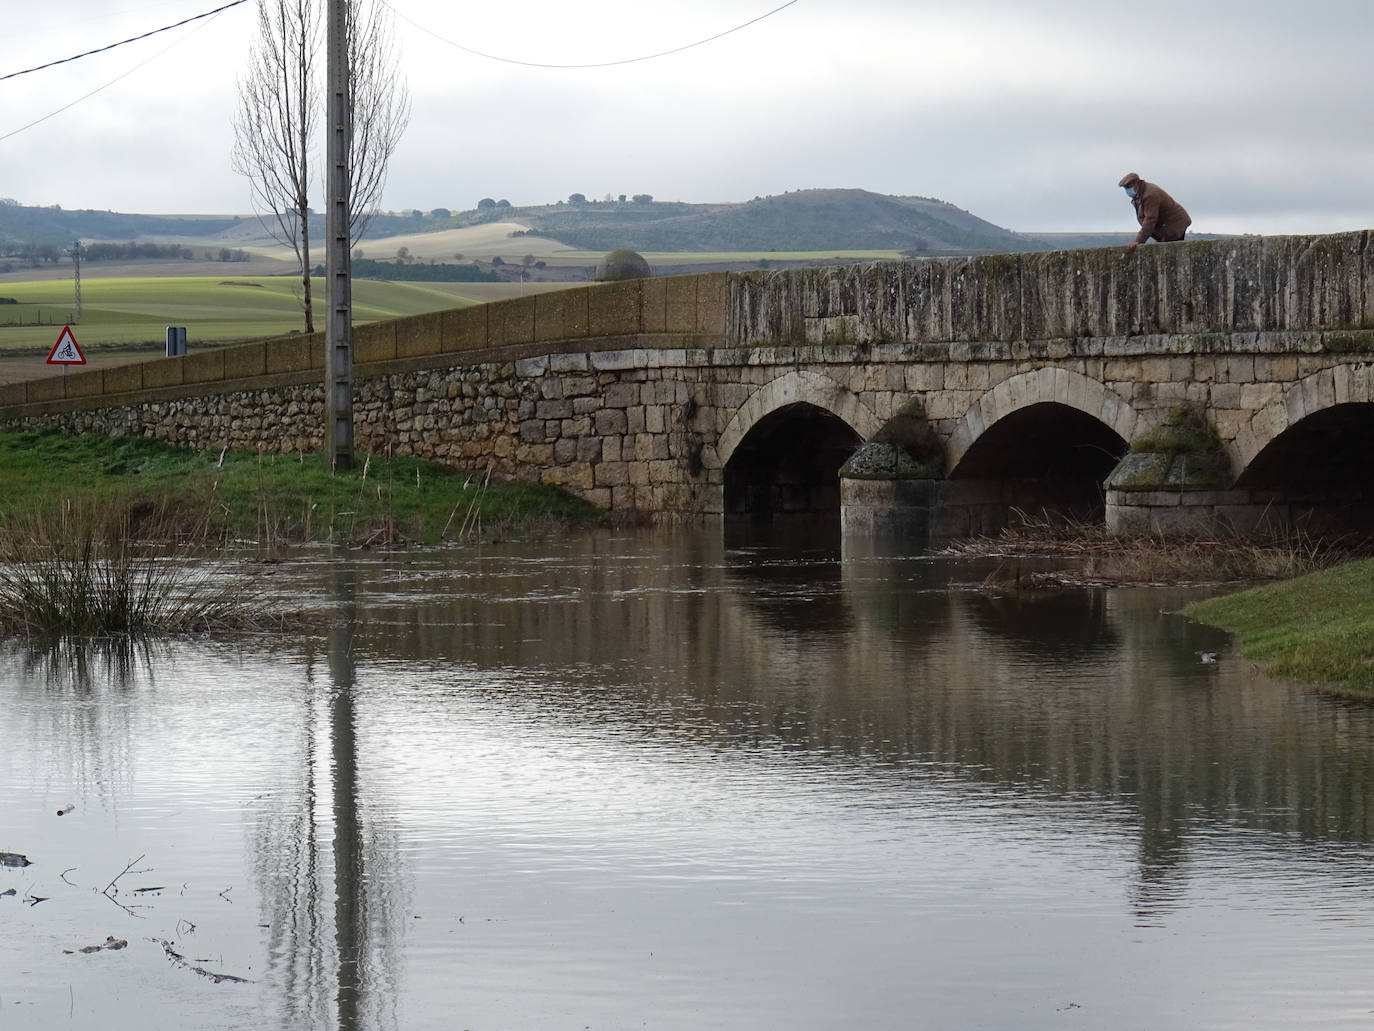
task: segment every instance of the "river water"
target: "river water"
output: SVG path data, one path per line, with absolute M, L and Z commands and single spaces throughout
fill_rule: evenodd
M 1374 825 L 1370 791 L 1374 710 L 1261 677 L 1221 636 L 1174 613 L 1200 591 L 1116 588 L 998 595 L 979 589 L 989 562 L 892 554 L 824 540 L 723 540 L 719 530 L 680 530 L 389 555 L 311 553 L 266 569 L 272 593 L 323 617 L 313 632 L 183 641 L 143 648 L 7 646 L 0 654 L 0 850 L 24 854 L 32 864 L 1 869 L 0 1029 L 272 1029 L 967 1028 L 1216 1029 L 1367 1028 L 1374 1024 Z

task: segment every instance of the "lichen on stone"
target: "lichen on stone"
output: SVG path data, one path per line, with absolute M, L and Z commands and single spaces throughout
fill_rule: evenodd
M 940 477 L 939 471 L 916 459 L 900 446 L 893 443 L 875 440 L 862 445 L 841 467 L 839 474 L 842 479 L 888 480 L 905 479 L 931 479 Z
M 1180 404 L 1171 408 L 1159 426 L 1132 442 L 1130 451 L 1114 469 L 1108 479 L 1108 486 L 1120 490 L 1148 490 L 1178 488 L 1216 488 L 1230 485 L 1230 464 L 1220 436 L 1205 415 L 1192 405 Z

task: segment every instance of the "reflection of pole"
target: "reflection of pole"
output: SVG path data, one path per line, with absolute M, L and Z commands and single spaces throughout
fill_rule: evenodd
M 341 623 L 330 630 L 328 646 L 331 681 L 330 730 L 332 738 L 335 908 L 335 931 L 337 955 L 337 1002 L 339 1031 L 358 1030 L 363 991 L 361 961 L 365 934 L 363 844 L 359 805 L 355 725 L 353 640 L 356 616 L 353 581 L 349 576 L 341 586 L 342 599 Z
M 352 109 L 349 87 L 348 40 L 349 0 L 329 0 L 327 39 L 327 107 L 326 290 L 327 308 L 325 354 L 325 458 L 332 470 L 351 468 L 353 464 L 353 426 L 351 338 L 350 223 L 349 197 L 350 175 L 348 164 Z

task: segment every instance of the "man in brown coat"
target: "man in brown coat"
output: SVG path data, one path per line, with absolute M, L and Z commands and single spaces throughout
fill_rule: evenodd
M 1186 210 L 1159 186 L 1142 180 L 1137 174 L 1132 172 L 1123 177 L 1118 185 L 1125 190 L 1133 205 L 1140 228 L 1136 237 L 1127 247 L 1128 252 L 1132 251 L 1140 244 L 1152 238 L 1160 242 L 1174 242 L 1183 240 L 1191 219 Z

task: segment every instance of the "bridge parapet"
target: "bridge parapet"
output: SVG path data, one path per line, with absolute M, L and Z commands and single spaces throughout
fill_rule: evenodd
M 1368 230 L 1320 237 L 1255 237 L 1149 246 L 1130 253 L 1117 248 L 880 263 L 871 265 L 744 273 L 731 278 L 728 337 L 739 344 L 887 342 L 1023 342 L 1086 338 L 1108 339 L 1151 335 L 1374 330 L 1374 250 Z

